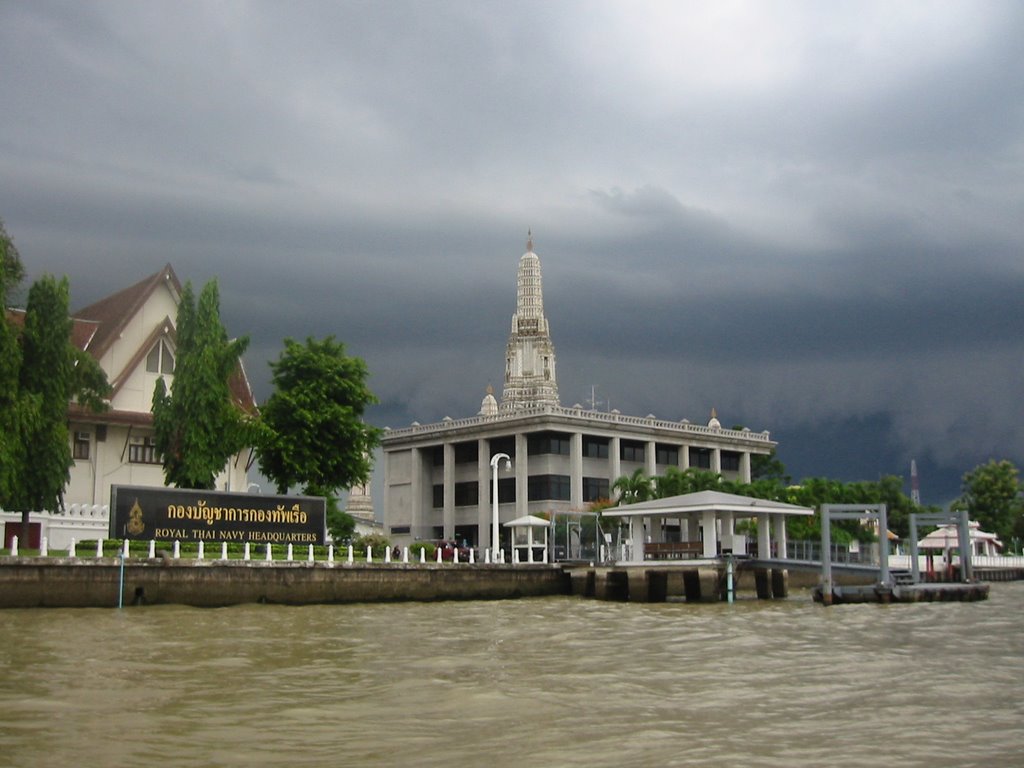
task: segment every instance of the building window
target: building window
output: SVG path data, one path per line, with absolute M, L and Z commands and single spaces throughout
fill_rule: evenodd
M 411 530 L 411 526 L 405 525 L 399 526 L 391 526 L 390 530 L 391 530 L 392 535 L 396 535 L 409 534 Z
M 546 501 L 550 500 L 563 501 L 570 500 L 571 477 L 567 475 L 538 475 L 529 477 L 528 482 L 528 501 Z
M 88 460 L 90 457 L 90 448 L 91 436 L 89 432 L 76 431 L 74 434 L 74 440 L 72 446 L 72 454 L 74 459 L 79 460 Z
M 602 438 L 587 436 L 583 436 L 583 456 L 590 458 L 608 459 L 609 455 L 609 440 L 606 438 Z
M 740 469 L 740 453 L 732 451 L 723 450 L 720 455 L 721 467 L 722 472 L 727 471 L 738 472 Z
M 528 435 L 528 455 L 554 454 L 559 455 L 570 455 L 570 436 L 567 434 L 551 432 L 540 432 Z
M 644 442 L 625 440 L 620 441 L 620 459 L 626 461 L 643 462 L 645 458 L 645 446 Z
M 432 486 L 432 508 L 442 508 L 444 504 L 444 488 L 443 484 L 437 484 Z
M 154 437 L 148 437 L 144 438 L 133 438 L 129 446 L 129 463 L 152 464 L 161 464 L 161 459 L 157 451 Z
M 674 445 L 656 444 L 656 463 L 658 464 L 679 467 L 679 447 Z
M 455 483 L 454 488 L 454 504 L 456 507 L 465 506 L 473 506 L 477 505 L 479 500 L 478 485 L 477 481 Z
M 491 457 L 498 454 L 503 453 L 514 459 L 516 454 L 515 439 L 512 435 L 507 437 L 495 438 L 489 439 L 489 448 Z
M 689 465 L 691 468 L 711 470 L 711 448 L 690 447 L 689 452 Z
M 444 463 L 444 446 L 436 446 L 431 449 L 431 462 L 434 467 L 441 467 Z
M 516 502 L 516 479 L 514 478 L 500 478 L 498 482 L 498 500 L 500 504 Z M 493 492 L 491 484 L 488 484 L 488 501 L 493 504 Z
M 610 498 L 609 491 L 609 481 L 604 478 L 583 477 L 583 502 L 590 502 Z
M 167 342 L 163 338 L 156 343 L 147 356 L 146 363 L 146 370 L 151 373 L 166 374 L 173 374 L 175 361 L 173 354 Z
M 478 446 L 476 442 L 466 442 L 454 444 L 454 458 L 455 464 L 476 464 L 478 459 Z

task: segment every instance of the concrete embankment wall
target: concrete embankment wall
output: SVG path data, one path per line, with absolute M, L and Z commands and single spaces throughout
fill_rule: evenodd
M 464 565 L 334 564 L 293 562 L 128 560 L 124 563 L 124 605 L 168 603 L 210 607 L 247 603 L 309 604 L 381 601 L 420 601 L 474 599 L 502 599 L 570 593 L 569 577 L 559 568 L 543 565 Z M 117 607 L 122 566 L 117 558 L 79 560 L 75 558 L 9 558 L 0 558 L 0 607 Z

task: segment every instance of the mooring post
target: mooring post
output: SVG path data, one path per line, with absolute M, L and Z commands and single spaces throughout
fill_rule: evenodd
M 151 559 L 155 558 L 155 540 L 151 539 L 149 542 L 148 553 L 148 558 Z
M 180 559 L 180 541 L 176 539 L 173 543 L 173 559 Z
M 293 562 L 293 544 L 289 542 L 286 548 L 286 562 Z
M 265 548 L 265 561 L 272 561 L 272 545 L 268 542 Z
M 76 543 L 74 538 L 72 537 L 70 541 L 68 552 L 68 557 L 76 557 Z
M 384 562 L 388 565 L 391 561 L 391 554 L 390 547 L 385 546 L 384 551 Z
M 311 543 L 308 547 L 308 553 L 307 562 L 314 562 L 314 548 Z
M 198 543 L 197 552 L 197 560 L 203 560 L 205 554 L 204 543 L 201 539 Z
M 425 564 L 425 548 L 421 547 L 420 549 L 419 556 L 419 561 L 421 564 Z
M 347 561 L 350 565 L 353 563 L 354 559 L 353 545 L 349 544 L 347 550 Z
M 44 557 L 48 556 L 48 537 L 41 537 L 39 557 Z
M 244 542 L 243 561 L 248 561 L 251 559 L 251 555 L 250 542 Z
M 471 548 L 469 552 L 469 556 L 468 560 L 469 564 L 475 564 L 475 550 Z
M 732 555 L 726 555 L 726 570 L 727 603 L 731 605 L 734 601 L 733 562 Z
M 402 550 L 402 564 L 409 564 L 409 549 L 406 545 Z
M 103 558 L 103 541 L 102 537 L 97 540 L 96 555 L 97 558 Z M 15 537 L 13 543 L 12 555 L 17 555 L 17 537 Z
M 442 560 L 442 552 L 440 547 L 439 546 L 436 550 L 436 562 L 441 564 Z
M 372 546 L 367 546 L 366 555 L 366 561 L 368 564 L 372 563 Z
M 18 556 L 18 547 L 19 541 L 17 536 L 13 536 L 11 542 L 10 554 L 14 557 Z
M 228 559 L 227 542 L 223 541 L 221 544 L 221 555 L 220 559 L 225 561 Z
M 334 561 L 334 545 L 330 544 L 328 547 L 328 562 L 333 565 Z
M 821 508 L 822 549 L 821 553 L 822 569 L 822 604 L 828 606 L 832 605 L 833 599 L 833 587 L 831 563 L 831 543 L 830 530 L 831 518 L 829 505 L 825 504 Z

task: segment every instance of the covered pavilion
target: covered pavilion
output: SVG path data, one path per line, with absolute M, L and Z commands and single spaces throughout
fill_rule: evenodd
M 619 518 L 629 523 L 631 548 L 625 560 L 632 561 L 678 556 L 682 553 L 708 559 L 727 553 L 747 555 L 746 536 L 735 533 L 736 521 L 743 519 L 754 519 L 757 523 L 757 554 L 762 558 L 786 559 L 786 537 L 785 522 L 787 517 L 814 515 L 814 509 L 790 504 L 710 490 L 618 506 L 603 511 L 602 515 L 611 518 Z M 674 542 L 680 545 L 675 548 L 669 545 Z
M 511 529 L 512 534 L 511 541 L 513 562 L 525 562 L 530 563 L 547 561 L 548 531 L 552 523 L 547 519 L 532 515 L 526 515 L 504 523 L 504 527 Z M 543 536 L 535 536 L 535 531 L 543 531 Z M 535 549 L 541 557 L 535 560 Z
M 959 535 L 958 526 L 954 524 L 941 525 L 921 539 L 917 544 L 918 550 L 940 550 L 947 551 L 959 548 Z M 968 534 L 971 546 L 971 554 L 981 556 L 998 556 L 1003 547 L 1002 543 L 995 534 L 983 531 L 978 521 L 969 521 L 968 525 L 969 529 Z

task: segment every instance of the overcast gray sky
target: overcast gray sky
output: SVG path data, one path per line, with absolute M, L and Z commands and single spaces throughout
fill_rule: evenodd
M 702 421 L 714 406 L 724 424 L 771 430 L 790 473 L 855 480 L 909 474 L 909 460 L 918 459 L 925 502 L 941 503 L 956 493 L 962 473 L 993 457 L 1024 463 L 1024 6 L 1018 2 L 268 2 L 0 2 L 0 213 L 31 274 L 68 274 L 74 307 L 82 306 L 171 264 L 183 280 L 219 279 L 227 329 L 253 338 L 245 363 L 260 400 L 269 395 L 269 369 L 283 338 L 334 335 L 368 363 L 380 402 L 371 419 L 382 427 L 473 415 L 489 383 L 500 389 L 518 262 L 530 227 L 540 256 L 563 405 L 597 399 L 626 413 Z

